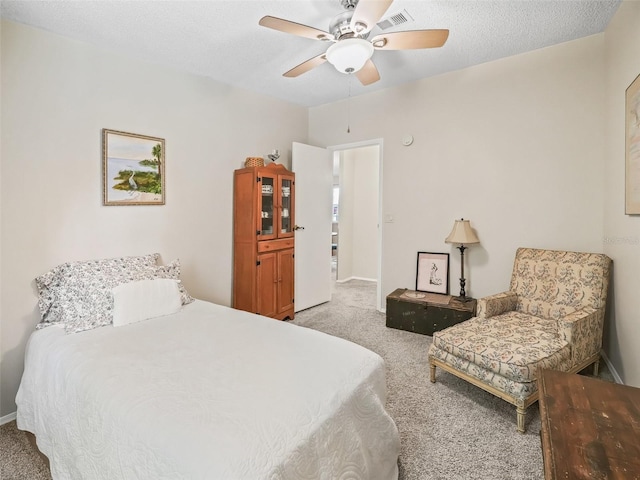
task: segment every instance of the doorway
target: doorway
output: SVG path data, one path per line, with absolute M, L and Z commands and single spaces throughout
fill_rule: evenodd
M 332 278 L 339 283 L 355 280 L 377 282 L 377 293 L 376 308 L 380 311 L 380 278 L 381 238 L 380 225 L 381 141 L 377 140 L 371 142 L 333 147 L 334 175 L 332 215 Z

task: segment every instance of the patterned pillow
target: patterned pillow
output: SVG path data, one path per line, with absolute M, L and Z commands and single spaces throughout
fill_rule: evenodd
M 41 328 L 54 324 L 62 324 L 68 333 L 79 332 L 111 324 L 113 320 L 113 300 L 112 289 L 121 284 L 147 279 L 163 278 L 176 280 L 178 284 L 182 305 L 195 301 L 188 293 L 180 281 L 180 264 L 178 259 L 169 264 L 162 266 L 137 263 L 134 269 L 118 268 L 119 264 L 115 261 L 116 267 L 112 269 L 114 262 L 108 261 L 108 269 L 102 262 L 97 268 L 88 268 L 85 264 L 80 267 L 64 270 L 63 281 L 61 285 L 53 288 L 55 301 L 50 307 L 46 317 L 35 328 Z M 158 255 L 154 253 L 154 263 Z
M 136 273 L 135 279 L 136 281 L 143 280 L 151 280 L 159 278 L 162 279 L 173 279 L 177 281 L 180 293 L 182 305 L 185 305 L 194 301 L 194 299 L 186 290 L 180 279 L 180 263 L 179 258 L 167 265 L 156 266 L 146 269 L 142 269 Z
M 141 256 L 131 256 L 87 261 L 67 262 L 36 278 L 35 280 L 39 295 L 38 304 L 43 323 L 60 323 L 68 316 L 74 315 L 76 307 L 81 308 L 81 305 L 75 305 L 79 300 L 94 295 L 101 282 L 126 278 L 134 272 L 155 266 L 159 257 L 158 253 Z

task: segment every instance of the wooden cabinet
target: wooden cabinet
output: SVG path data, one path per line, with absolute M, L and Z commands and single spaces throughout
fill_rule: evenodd
M 461 302 L 455 297 L 444 295 L 429 293 L 424 294 L 406 289 L 397 289 L 386 297 L 386 326 L 431 336 L 435 332 L 470 319 L 475 315 L 477 301 L 471 298 L 466 302 Z M 416 298 L 416 293 L 418 293 L 420 298 Z
M 294 318 L 294 257 L 295 175 L 280 164 L 273 163 L 264 167 L 254 167 L 239 169 L 234 172 L 234 236 L 233 307 L 239 309 L 279 319 Z

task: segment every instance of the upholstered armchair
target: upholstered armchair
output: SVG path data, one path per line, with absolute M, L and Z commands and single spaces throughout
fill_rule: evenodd
M 431 383 L 436 381 L 436 366 L 441 368 L 511 403 L 516 406 L 518 431 L 525 432 L 525 409 L 538 400 L 537 371 L 541 367 L 573 373 L 578 372 L 592 364 L 597 375 L 611 260 L 605 255 L 599 254 L 520 248 L 516 253 L 509 291 L 479 299 L 476 317 L 434 334 L 429 356 Z

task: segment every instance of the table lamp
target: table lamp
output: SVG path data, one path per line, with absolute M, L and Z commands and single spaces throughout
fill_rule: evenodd
M 465 285 L 466 281 L 464 277 L 464 251 L 467 247 L 464 244 L 475 244 L 479 243 L 479 239 L 471 228 L 469 220 L 459 219 L 461 220 L 456 220 L 452 230 L 448 237 L 444 240 L 447 243 L 461 244 L 457 247 L 460 250 L 461 256 L 460 294 L 457 300 L 464 302 L 471 300 L 466 296 L 465 289 Z

